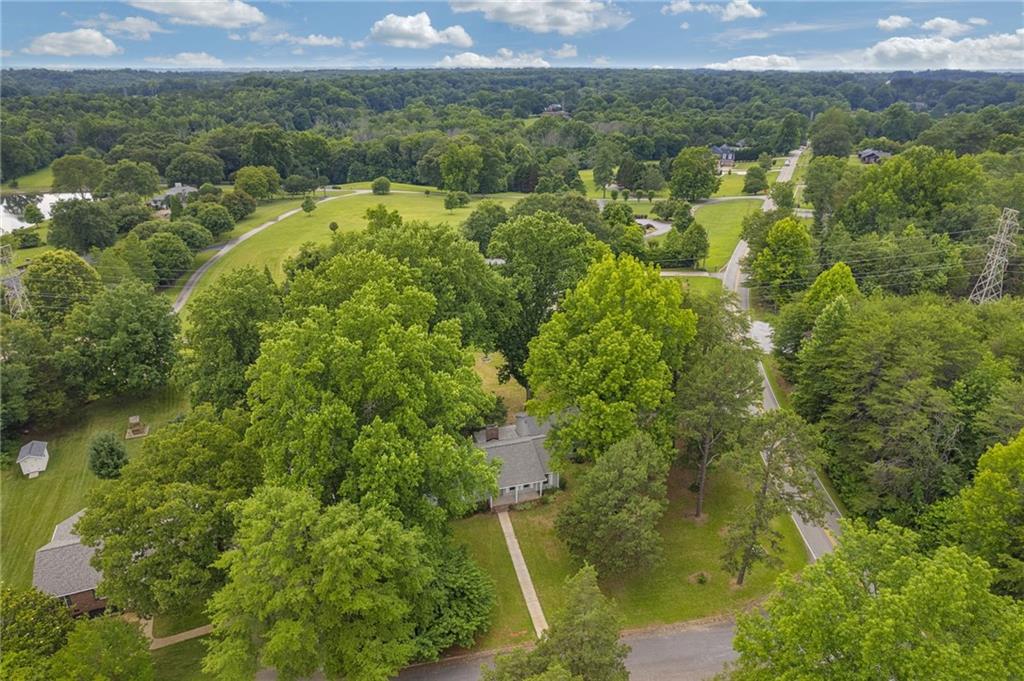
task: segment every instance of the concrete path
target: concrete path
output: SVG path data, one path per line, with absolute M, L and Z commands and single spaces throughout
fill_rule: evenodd
M 183 286 L 173 305 L 173 311 L 178 314 L 188 301 L 200 280 L 213 265 L 237 246 L 277 223 L 300 212 L 302 208 L 297 208 L 281 214 L 275 218 L 260 225 L 237 237 L 231 239 L 224 243 L 214 255 L 193 272 Z M 338 199 L 371 193 L 370 190 L 358 189 L 346 194 L 331 196 L 316 202 L 319 204 Z
M 548 627 L 548 626 L 525 561 L 515 534 L 514 529 L 507 511 L 498 511 L 498 518 L 525 602 L 538 639 Z
M 177 633 L 167 637 L 157 638 L 153 636 L 153 619 L 140 619 L 135 614 L 126 613 L 122 616 L 128 621 L 140 624 L 143 634 L 150 642 L 149 650 L 156 650 L 185 641 L 201 637 L 212 633 L 212 625 L 208 624 L 189 630 Z

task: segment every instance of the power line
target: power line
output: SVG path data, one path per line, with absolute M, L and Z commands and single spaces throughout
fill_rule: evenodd
M 991 238 L 993 243 L 989 251 L 985 266 L 969 297 L 972 302 L 979 304 L 1002 298 L 1004 278 L 1009 260 L 1009 253 L 1016 248 L 1014 239 L 1019 229 L 1018 210 L 1004 207 L 996 233 Z

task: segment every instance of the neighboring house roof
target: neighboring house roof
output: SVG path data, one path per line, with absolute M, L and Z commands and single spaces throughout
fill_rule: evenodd
M 47 443 L 42 441 L 34 440 L 21 447 L 16 462 L 19 463 L 30 458 L 48 458 Z
M 863 159 L 872 156 L 880 158 L 886 158 L 891 156 L 891 154 L 887 152 L 875 149 L 869 148 L 858 152 L 858 158 Z
M 92 567 L 91 560 L 95 552 L 95 548 L 82 544 L 78 535 L 72 529 L 85 510 L 82 510 L 56 525 L 51 541 L 36 551 L 33 575 L 33 586 L 41 591 L 59 597 L 66 596 L 95 589 L 101 578 L 101 573 Z
M 151 201 L 162 201 L 172 196 L 178 196 L 191 194 L 199 191 L 196 187 L 189 185 L 185 185 L 177 182 L 175 185 L 162 193 L 152 197 Z
M 498 439 L 487 441 L 485 429 L 474 434 L 476 445 L 485 451 L 488 461 L 499 460 L 503 463 L 498 482 L 499 489 L 543 481 L 546 474 L 550 473 L 549 458 L 544 442 L 551 426 L 550 420 L 541 425 L 532 417 L 525 414 L 517 414 L 515 425 L 501 426 L 498 430 Z

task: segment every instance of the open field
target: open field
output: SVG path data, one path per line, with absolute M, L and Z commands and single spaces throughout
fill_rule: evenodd
M 592 169 L 585 169 L 578 172 L 586 188 L 586 196 L 589 198 L 612 198 L 608 192 L 603 193 L 600 187 L 594 182 Z M 656 199 L 669 197 L 669 190 L 667 186 L 655 194 Z M 636 202 L 636 198 L 631 196 L 630 204 Z M 648 202 L 645 197 L 642 202 Z
M 396 182 L 391 182 L 390 189 L 393 191 L 410 191 L 420 193 L 428 191 L 432 193 L 446 193 L 446 191 L 437 187 Z M 334 185 L 343 190 L 368 190 L 372 189 L 372 181 L 364 181 L 362 182 L 356 182 Z
M 714 277 L 698 276 L 692 276 L 679 278 L 680 285 L 687 289 L 691 289 L 700 293 L 708 291 L 719 291 L 722 287 L 722 283 L 720 279 Z
M 285 219 L 236 247 L 209 270 L 196 287 L 196 294 L 205 289 L 225 272 L 249 265 L 259 268 L 268 267 L 273 277 L 280 282 L 284 277 L 283 264 L 285 260 L 298 252 L 302 244 L 309 242 L 326 243 L 332 235 L 327 225 L 333 221 L 338 223 L 340 232 L 360 230 L 365 227 L 365 211 L 382 203 L 390 210 L 397 210 L 405 220 L 425 220 L 460 224 L 471 212 L 473 205 L 449 212 L 443 208 L 443 194 L 394 194 L 379 196 L 370 194 L 342 197 L 320 205 L 310 216 L 303 213 Z M 503 197 L 494 199 L 509 206 L 516 199 Z
M 19 192 L 38 191 L 48 191 L 51 187 L 53 183 L 53 174 L 50 166 L 40 169 L 16 179 L 18 187 L 13 188 L 10 181 L 3 184 L 3 189 L 14 189 Z
M 728 471 L 714 471 L 709 478 L 705 518 L 697 523 L 692 517 L 695 495 L 688 490 L 693 472 L 676 465 L 671 472 L 669 486 L 670 505 L 660 525 L 664 542 L 664 561 L 647 572 L 602 579 L 603 592 L 615 599 L 628 629 L 735 612 L 768 593 L 781 571 L 756 565 L 742 588 L 736 588 L 719 564 L 723 543 L 722 533 L 732 515 L 749 503 L 750 495 Z M 518 538 L 547 617 L 563 606 L 563 581 L 579 567 L 553 532 L 554 519 L 572 494 L 571 490 L 555 495 L 549 503 L 511 514 Z M 784 570 L 793 572 L 805 564 L 805 550 L 794 525 L 787 516 L 777 520 L 777 527 L 783 532 Z M 707 582 L 701 585 L 695 577 L 702 572 L 707 574 Z
M 17 249 L 13 250 L 13 266 L 18 267 L 28 264 L 32 260 L 49 251 L 54 250 L 54 247 L 46 243 L 49 221 L 45 221 L 35 228 L 42 242 L 41 246 L 25 249 Z
M 709 271 L 716 271 L 727 263 L 739 240 L 743 219 L 747 214 L 761 209 L 761 201 L 757 198 L 750 200 L 738 200 L 698 206 L 695 212 L 696 220 L 707 229 L 710 243 L 709 254 L 704 267 Z
M 87 446 L 94 435 L 103 431 L 123 433 L 127 426 L 129 416 L 138 415 L 151 426 L 151 432 L 187 409 L 185 396 L 168 388 L 144 397 L 122 397 L 94 402 L 78 410 L 62 423 L 50 428 L 34 430 L 24 436 L 23 441 L 36 439 L 48 442 L 50 457 L 48 469 L 32 480 L 23 476 L 15 465 L 2 473 L 3 494 L 0 500 L 0 519 L 3 529 L 3 540 L 0 560 L 3 581 L 15 587 L 30 586 L 35 550 L 49 541 L 55 525 L 85 507 L 86 493 L 100 481 L 89 470 L 87 464 Z M 129 458 L 139 451 L 144 440 L 137 439 L 126 442 Z

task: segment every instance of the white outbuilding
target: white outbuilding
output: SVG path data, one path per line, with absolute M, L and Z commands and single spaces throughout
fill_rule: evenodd
M 40 472 L 45 471 L 48 465 L 49 455 L 46 442 L 33 440 L 21 447 L 17 460 L 23 474 L 31 478 L 37 477 Z

